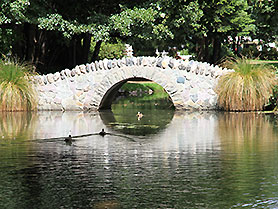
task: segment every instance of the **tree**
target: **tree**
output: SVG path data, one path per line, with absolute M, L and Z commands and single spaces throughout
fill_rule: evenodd
M 168 41 L 173 45 L 179 46 L 184 45 L 195 46 L 190 49 L 195 53 L 198 59 L 202 61 L 207 61 L 213 63 L 217 62 L 221 57 L 221 49 L 224 43 L 227 42 L 229 36 L 235 37 L 238 36 L 247 35 L 254 30 L 253 20 L 248 12 L 248 5 L 246 0 L 215 0 L 211 1 L 205 0 L 198 0 L 194 1 L 184 0 L 160 0 L 158 3 L 161 9 L 166 15 L 168 18 L 167 24 L 174 35 L 174 39 Z
M 18 0 L 14 1 L 10 0 L 6 0 L 0 4 L 1 10 L 0 16 L 1 18 L 0 27 L 3 37 L 7 32 L 7 30 L 11 30 L 10 43 L 5 44 L 11 46 L 13 55 L 33 63 L 37 69 L 41 69 L 42 72 L 57 71 L 50 68 L 60 68 L 73 67 L 77 64 L 85 63 L 91 60 L 88 56 L 90 47 L 91 40 L 96 42 L 94 55 L 92 60 L 96 60 L 101 43 L 115 37 L 127 38 L 131 36 L 143 39 L 160 38 L 171 34 L 165 26 L 159 13 L 155 10 L 153 5 L 143 4 L 146 2 L 136 0 L 131 3 L 127 0 L 100 1 L 94 2 L 86 0 L 82 0 L 78 1 L 70 0 L 66 3 L 61 0 Z
M 252 15 L 252 17 L 255 21 L 256 30 L 250 35 L 255 39 L 259 39 L 264 41 L 264 43 L 268 43 L 273 41 L 277 38 L 278 30 L 278 18 L 277 14 L 278 8 L 278 1 L 274 1 L 264 0 L 257 1 L 253 0 L 249 0 L 250 12 Z

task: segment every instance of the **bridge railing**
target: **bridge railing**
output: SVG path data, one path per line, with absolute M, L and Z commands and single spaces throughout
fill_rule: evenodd
M 181 59 L 176 59 L 169 57 L 125 57 L 121 59 L 116 59 L 110 60 L 106 59 L 86 64 L 79 65 L 72 69 L 65 69 L 59 72 L 53 73 L 55 74 L 50 73 L 45 75 L 37 75 L 33 77 L 33 83 L 37 85 L 45 85 L 53 83 L 61 79 L 62 80 L 73 77 L 78 76 L 92 72 L 104 70 L 110 70 L 116 68 L 121 68 L 125 66 L 139 66 L 157 67 L 163 69 L 169 68 L 175 70 L 181 70 L 193 73 L 193 74 L 205 76 L 210 76 L 216 79 L 220 76 L 228 72 L 232 72 L 233 70 L 221 67 L 204 62 L 192 61 L 185 61 Z

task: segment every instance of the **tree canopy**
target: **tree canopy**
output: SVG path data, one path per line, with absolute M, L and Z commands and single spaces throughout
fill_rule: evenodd
M 0 53 L 5 54 L 9 53 L 23 60 L 31 62 L 40 72 L 52 72 L 66 68 L 70 68 L 78 64 L 89 62 L 97 59 L 98 53 L 102 43 L 106 41 L 112 41 L 118 38 L 134 45 L 135 50 L 144 47 L 163 48 L 174 46 L 178 47 L 186 46 L 196 55 L 197 59 L 214 63 L 220 59 L 224 44 L 230 37 L 234 42 L 235 49 L 237 36 L 252 36 L 268 41 L 274 39 L 277 32 L 277 1 L 260 0 L 259 2 L 254 0 L 192 0 L 136 0 L 132 1 L 124 0 L 102 0 L 98 1 L 84 0 L 77 1 L 73 0 L 2 0 L 0 4 Z M 93 55 L 89 54 L 90 46 L 92 41 L 96 42 Z

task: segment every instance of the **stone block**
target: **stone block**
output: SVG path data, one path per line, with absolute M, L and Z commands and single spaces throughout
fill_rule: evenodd
M 113 61 L 109 60 L 107 62 L 107 68 L 109 71 L 112 67 L 112 62 Z
M 80 71 L 82 74 L 86 74 L 87 73 L 86 66 L 84 65 L 80 65 L 79 67 Z
M 90 64 L 87 63 L 86 66 L 86 71 L 88 74 L 91 70 L 91 68 Z
M 181 83 L 184 84 L 185 82 L 185 78 L 183 77 L 178 77 L 177 79 L 177 83 Z
M 102 65 L 104 70 L 108 70 L 108 59 L 105 58 L 102 62 L 103 62 Z
M 51 73 L 46 75 L 48 83 L 50 83 L 50 84 L 54 82 L 54 75 Z
M 54 81 L 56 81 L 60 79 L 60 74 L 61 73 L 58 72 L 54 73 L 53 77 Z

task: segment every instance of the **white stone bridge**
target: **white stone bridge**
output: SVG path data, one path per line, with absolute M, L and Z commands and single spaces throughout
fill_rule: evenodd
M 150 57 L 131 57 L 118 60 L 108 60 L 106 59 L 89 64 L 76 66 L 73 70 L 66 69 L 54 74 L 40 75 L 35 77 L 35 84 L 39 99 L 38 104 L 38 110 L 91 110 L 108 109 L 110 108 L 115 95 L 118 90 L 125 82 L 134 80 L 141 81 L 147 80 L 152 81 L 162 86 L 169 95 L 176 109 L 181 110 L 191 109 L 208 110 L 217 109 L 217 96 L 214 89 L 220 75 L 231 70 L 204 63 L 193 61 L 187 62 L 167 57 L 162 58 Z

